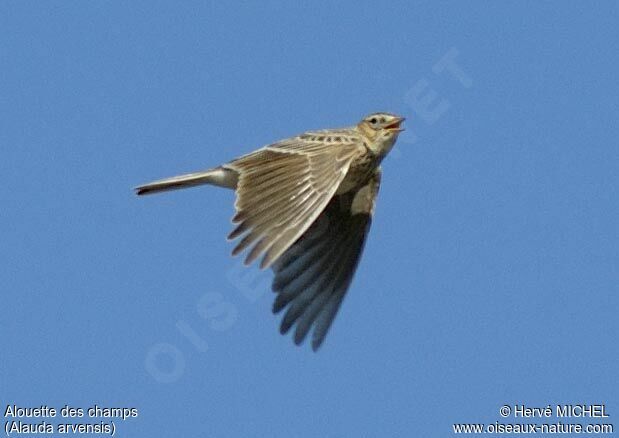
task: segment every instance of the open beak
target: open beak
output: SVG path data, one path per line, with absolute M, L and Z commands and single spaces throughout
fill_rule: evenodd
M 393 132 L 400 132 L 404 130 L 405 129 L 401 127 L 401 123 L 406 119 L 403 117 L 397 117 L 392 123 L 384 127 L 386 129 Z

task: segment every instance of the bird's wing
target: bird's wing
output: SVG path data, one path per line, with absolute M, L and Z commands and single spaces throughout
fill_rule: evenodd
M 313 325 L 312 349 L 317 350 L 323 341 L 350 284 L 359 261 L 370 226 L 376 197 L 379 189 L 381 171 L 377 169 L 371 181 L 357 192 L 334 196 L 319 218 L 312 225 L 272 266 L 275 276 L 272 287 L 278 294 L 273 307 L 273 312 L 277 313 L 287 307 L 280 330 L 284 334 L 296 323 L 294 342 L 300 345 Z
M 229 235 L 230 239 L 243 236 L 233 251 L 234 255 L 251 246 L 245 262 L 249 264 L 264 254 L 260 268 L 268 267 L 302 235 L 326 207 L 344 178 L 354 158 L 365 152 L 365 147 L 356 138 L 338 137 L 338 143 L 322 134 L 306 134 L 271 145 L 228 163 L 223 167 L 237 171 L 239 176 L 236 191 L 235 214 L 233 221 L 237 226 Z

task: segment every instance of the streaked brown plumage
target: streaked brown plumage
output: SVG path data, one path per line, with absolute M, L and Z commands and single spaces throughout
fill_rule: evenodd
M 284 334 L 296 323 L 294 342 L 300 344 L 313 326 L 312 346 L 315 351 L 322 343 L 350 284 L 364 245 L 380 183 L 380 163 L 393 146 L 401 129 L 402 117 L 386 113 L 375 113 L 366 117 L 354 127 L 309 132 L 272 144 L 213 169 L 160 180 L 135 188 L 138 195 L 208 184 L 235 189 L 236 196 L 234 221 L 235 226 L 228 239 L 240 239 L 233 251 L 234 255 L 247 250 L 246 265 L 261 257 L 260 268 L 272 267 L 275 274 L 273 289 L 278 294 L 272 310 L 276 313 L 287 308 L 280 330 Z

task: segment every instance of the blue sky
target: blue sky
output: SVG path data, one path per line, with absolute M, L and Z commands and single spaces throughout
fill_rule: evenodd
M 116 424 L 118 436 L 295 437 L 324 436 L 451 436 L 453 423 L 509 421 L 497 413 L 502 404 L 542 407 L 559 403 L 606 403 L 611 422 L 619 415 L 618 276 L 619 242 L 617 188 L 619 169 L 618 127 L 619 9 L 614 2 L 283 2 L 13 2 L 0 5 L 0 158 L 2 331 L 0 405 L 20 405 L 136 407 L 140 417 Z M 214 166 L 270 142 L 310 129 L 350 125 L 377 109 L 406 115 L 408 129 L 387 161 L 375 218 L 360 268 L 325 344 L 317 354 L 278 334 L 279 319 L 271 314 L 270 272 L 241 268 L 226 239 L 233 210 L 233 193 L 209 187 L 140 199 L 130 189 L 152 179 Z

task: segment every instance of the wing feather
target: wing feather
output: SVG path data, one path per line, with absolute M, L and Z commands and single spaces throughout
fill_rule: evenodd
M 236 255 L 251 246 L 245 261 L 248 265 L 262 256 L 261 267 L 267 267 L 274 263 L 311 225 L 329 203 L 347 172 L 352 161 L 365 151 L 361 143 L 352 138 L 349 143 L 326 143 L 313 140 L 307 140 L 303 135 L 267 147 L 233 161 L 223 167 L 237 171 L 239 178 L 236 191 L 237 197 L 235 205 L 236 211 L 232 221 L 238 225 L 229 235 L 229 239 L 242 238 L 233 251 Z
M 272 288 L 278 294 L 273 306 L 274 314 L 287 308 L 279 330 L 285 334 L 296 324 L 294 339 L 296 344 L 302 343 L 313 326 L 312 347 L 315 351 L 320 347 L 334 319 L 351 282 L 362 253 L 366 236 L 371 224 L 371 218 L 380 181 L 380 172 L 378 169 L 370 182 L 355 193 L 348 193 L 334 196 L 319 218 L 311 226 L 272 266 L 275 273 Z

